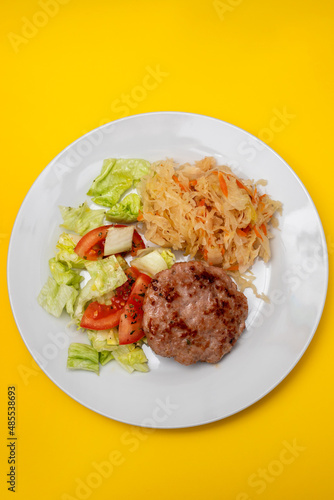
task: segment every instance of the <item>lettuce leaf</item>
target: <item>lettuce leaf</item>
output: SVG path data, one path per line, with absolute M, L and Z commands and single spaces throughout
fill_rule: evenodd
M 114 255 L 112 255 L 106 258 L 94 261 L 86 261 L 86 268 L 90 274 L 94 282 L 92 288 L 98 291 L 102 295 L 110 291 L 115 289 L 123 284 L 127 281 L 127 277 L 117 259 Z
M 120 173 L 124 172 L 128 173 L 132 177 L 134 185 L 137 185 L 141 178 L 149 173 L 150 166 L 150 162 L 142 159 L 128 159 L 120 158 L 122 159 L 117 159 L 113 168 L 113 173 Z
M 137 184 L 141 178 L 149 172 L 150 164 L 148 161 L 137 159 L 107 159 L 103 161 L 101 173 L 93 182 L 87 194 L 93 197 L 93 201 L 98 204 L 108 207 L 113 207 L 119 200 L 122 194 L 133 185 Z
M 88 337 L 92 345 L 98 352 L 107 351 L 112 351 L 114 347 L 119 345 L 118 334 L 118 328 L 114 328 L 110 330 L 95 331 L 93 330 L 88 330 Z
M 73 267 L 83 269 L 85 266 L 86 261 L 82 258 L 77 255 L 74 251 L 76 245 L 80 239 L 80 236 L 63 232 L 60 236 L 58 241 L 56 247 L 59 251 L 56 255 L 56 260 L 67 264 L 68 268 Z
M 170 269 L 174 263 L 175 261 L 175 256 L 171 250 L 167 249 L 162 249 L 162 251 L 160 251 L 161 255 L 165 261 L 167 265 L 168 269 Z
M 141 347 L 135 344 L 131 344 L 127 345 L 123 345 L 113 348 L 112 352 L 115 359 L 125 370 L 131 373 L 136 370 L 138 371 L 145 372 L 149 371 L 147 363 L 147 359 L 145 354 Z
M 120 202 L 113 206 L 106 214 L 106 218 L 110 221 L 115 222 L 119 222 L 128 223 L 137 221 L 137 218 L 142 207 L 142 204 L 139 195 L 135 193 L 131 193 L 123 198 Z
M 85 202 L 77 208 L 61 206 L 59 207 L 64 223 L 60 226 L 75 232 L 82 235 L 93 229 L 102 225 L 105 213 L 104 209 L 93 210 L 88 207 L 87 202 Z
M 93 371 L 99 375 L 99 354 L 93 347 L 86 344 L 76 343 L 72 343 L 69 347 L 68 352 L 67 367 L 70 369 L 80 369 Z
M 99 354 L 99 360 L 101 365 L 103 366 L 106 364 L 110 361 L 114 359 L 114 357 L 111 351 L 101 351 Z
M 64 307 L 68 313 L 72 315 L 73 311 L 74 303 L 78 295 L 78 291 L 72 286 L 67 285 L 63 283 L 59 285 L 54 278 L 49 277 L 47 281 L 41 290 L 39 294 L 37 299 L 39 304 L 49 313 L 56 317 L 60 317 Z
M 49 265 L 51 273 L 58 285 L 64 284 L 67 285 L 72 286 L 77 289 L 79 288 L 79 284 L 84 278 L 75 270 L 68 268 L 67 264 L 61 262 L 56 259 L 57 258 L 53 258 L 49 260 Z

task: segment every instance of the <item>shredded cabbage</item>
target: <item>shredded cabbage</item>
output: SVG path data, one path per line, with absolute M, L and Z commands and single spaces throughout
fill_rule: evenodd
M 176 250 L 182 250 L 193 258 L 202 258 L 210 264 L 220 266 L 236 277 L 251 268 L 257 256 L 267 262 L 271 256 L 269 241 L 273 236 L 270 231 L 270 226 L 277 226 L 277 220 L 273 217 L 276 211 L 281 214 L 282 207 L 281 202 L 272 200 L 267 194 L 258 193 L 258 186 L 266 184 L 263 180 L 255 182 L 251 180 L 238 178 L 228 166 L 218 166 L 214 158 L 206 157 L 194 165 L 186 164 L 179 166 L 172 160 L 161 161 L 152 164 L 150 172 L 141 182 L 138 187 L 143 203 L 143 209 L 139 219 L 145 223 L 145 238 L 162 247 L 170 247 Z

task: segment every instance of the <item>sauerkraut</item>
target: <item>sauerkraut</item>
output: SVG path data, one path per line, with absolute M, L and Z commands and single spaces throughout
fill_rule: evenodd
M 182 250 L 193 258 L 202 258 L 210 264 L 220 266 L 235 277 L 244 273 L 250 269 L 256 258 L 261 258 L 267 263 L 271 257 L 270 240 L 273 236 L 270 230 L 271 226 L 277 226 L 278 222 L 274 215 L 276 211 L 281 214 L 282 206 L 280 202 L 272 200 L 268 194 L 261 194 L 259 186 L 267 183 L 261 180 L 256 181 L 238 178 L 228 166 L 218 166 L 214 158 L 207 157 L 193 164 L 178 165 L 172 160 L 160 161 L 152 164 L 150 172 L 141 182 L 138 187 L 143 203 L 143 207 L 138 219 L 145 224 L 145 237 L 159 246 Z M 244 289 L 247 284 L 242 285 L 242 280 L 238 280 Z

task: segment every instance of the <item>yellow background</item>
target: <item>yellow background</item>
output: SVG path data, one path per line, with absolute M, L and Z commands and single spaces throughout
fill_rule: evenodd
M 220 2 L 192 0 L 94 0 L 50 0 L 48 14 L 41 15 L 43 1 L 3 0 L 1 4 L 2 131 L 0 235 L 2 326 L 1 330 L 0 453 L 0 498 L 13 498 L 5 483 L 8 470 L 6 442 L 7 385 L 17 385 L 17 499 L 137 499 L 204 498 L 218 500 L 277 499 L 300 500 L 333 498 L 333 408 L 334 339 L 330 312 L 333 305 L 333 291 L 330 283 L 323 317 L 308 350 L 291 374 L 268 396 L 243 412 L 219 422 L 185 430 L 156 430 L 150 433 L 103 417 L 78 404 L 54 385 L 34 363 L 19 334 L 12 316 L 6 288 L 6 258 L 10 234 L 18 210 L 31 184 L 54 156 L 79 136 L 103 123 L 128 115 L 150 111 L 173 110 L 201 113 L 225 120 L 261 136 L 289 163 L 307 188 L 318 209 L 327 239 L 331 266 L 334 251 L 333 194 L 333 57 L 334 5 L 331 0 L 224 0 Z M 120 111 L 118 101 L 142 84 L 148 66 L 166 73 L 161 82 L 142 99 L 133 100 Z M 107 460 L 114 449 L 122 455 L 122 464 L 96 475 L 96 465 Z M 293 116 L 281 131 L 272 130 L 274 110 L 285 110 Z M 295 455 L 285 453 L 286 443 L 298 445 Z

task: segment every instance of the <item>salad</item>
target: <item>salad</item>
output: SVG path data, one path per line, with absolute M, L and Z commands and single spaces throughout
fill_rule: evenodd
M 148 372 L 147 359 L 142 347 L 145 340 L 142 324 L 143 313 L 142 306 L 147 286 L 155 274 L 172 266 L 176 258 L 170 249 L 155 247 L 145 248 L 145 243 L 135 227 L 142 205 L 139 195 L 133 192 L 120 199 L 127 190 L 136 186 L 142 177 L 148 174 L 151 164 L 145 160 L 133 159 L 108 159 L 103 162 L 101 173 L 93 182 L 87 194 L 92 197 L 92 208 L 85 202 L 77 208 L 60 206 L 60 210 L 63 220 L 61 227 L 65 230 L 58 238 L 55 256 L 49 260 L 50 276 L 40 292 L 38 302 L 49 313 L 58 318 L 65 311 L 70 317 L 69 325 L 76 325 L 84 336 L 83 343 L 73 343 L 69 346 L 67 365 L 68 369 L 82 369 L 92 371 L 99 374 L 100 366 L 114 360 L 130 373 L 134 371 Z M 93 204 L 105 207 L 99 209 Z
M 38 303 L 50 313 L 59 318 L 64 310 L 70 315 L 70 322 L 82 330 L 90 344 L 75 343 L 70 346 L 67 366 L 72 369 L 83 369 L 99 372 L 99 368 L 113 359 L 128 371 L 148 371 L 147 359 L 142 348 L 145 338 L 142 326 L 143 314 L 142 307 L 146 290 L 153 276 L 173 265 L 175 257 L 170 248 L 181 250 L 192 258 L 202 259 L 211 265 L 222 267 L 237 283 L 241 292 L 250 287 L 258 298 L 268 301 L 266 296 L 257 292 L 251 267 L 257 258 L 267 263 L 271 257 L 270 241 L 273 236 L 270 229 L 279 225 L 275 215 L 282 212 L 282 204 L 265 193 L 260 195 L 260 187 L 267 183 L 263 180 L 254 181 L 237 177 L 228 166 L 218 165 L 213 157 L 207 157 L 193 164 L 178 165 L 172 160 L 151 163 L 140 159 L 104 159 L 100 175 L 94 180 L 87 193 L 91 198 L 91 207 L 86 201 L 78 207 L 60 207 L 64 231 L 57 242 L 57 253 L 49 262 L 51 275 L 39 294 Z M 135 225 L 139 220 L 145 226 L 145 239 L 159 246 L 147 248 Z M 129 189 L 137 187 L 139 192 L 126 193 Z

